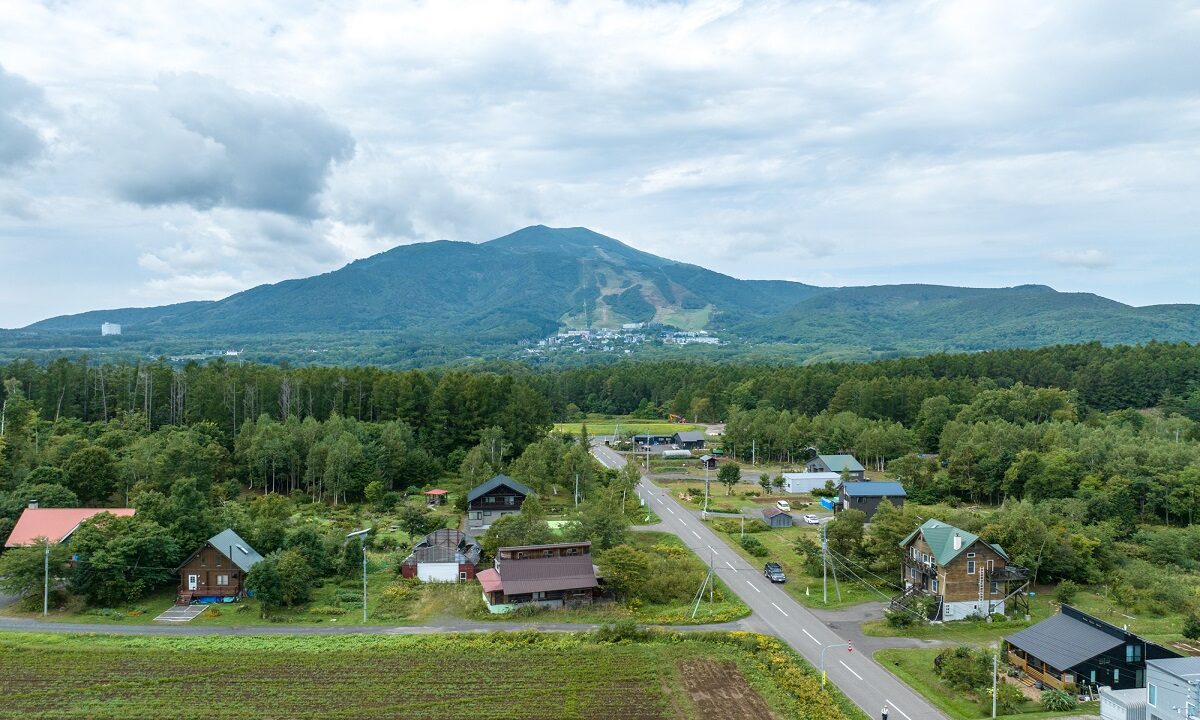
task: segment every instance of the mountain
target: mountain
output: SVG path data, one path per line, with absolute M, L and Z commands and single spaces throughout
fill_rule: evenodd
M 389 363 L 409 354 L 446 358 L 473 352 L 500 356 L 519 342 L 545 337 L 563 328 L 615 327 L 628 322 L 655 322 L 688 330 L 707 329 L 740 346 L 768 343 L 794 347 L 797 355 L 905 353 L 1038 345 L 1096 340 L 1113 343 L 1200 338 L 1200 307 L 1189 305 L 1132 307 L 1091 294 L 1057 292 L 1045 286 L 981 289 L 918 285 L 824 288 L 792 282 L 740 280 L 697 266 L 657 257 L 587 229 L 535 226 L 480 244 L 444 240 L 397 247 L 322 275 L 256 287 L 217 301 L 91 312 L 48 319 L 0 336 L 0 346 L 10 348 L 136 348 L 155 353 L 238 342 L 291 349 L 304 344 L 337 348 L 345 361 L 381 360 L 382 354 L 362 347 L 386 348 Z M 100 322 L 118 322 L 125 330 L 121 337 L 99 339 Z

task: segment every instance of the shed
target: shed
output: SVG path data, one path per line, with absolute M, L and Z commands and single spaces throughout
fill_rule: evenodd
M 836 486 L 841 480 L 841 474 L 829 472 L 804 472 L 802 473 L 783 473 L 784 488 L 787 492 L 795 494 L 810 493 L 824 488 L 829 484 Z
M 447 501 L 448 491 L 440 488 L 436 488 L 422 493 L 426 498 L 427 504 L 431 506 L 440 505 L 444 505 Z
M 794 523 L 794 519 L 791 515 L 777 507 L 767 507 L 762 510 L 763 519 L 770 527 L 775 528 L 792 527 Z
M 451 582 L 474 579 L 476 575 L 476 568 L 480 561 L 481 549 L 475 538 L 456 529 L 439 529 L 423 538 L 401 565 L 401 572 L 404 578 L 417 578 L 424 582 Z
M 701 467 L 709 470 L 717 468 L 717 459 L 715 456 L 706 454 L 700 457 L 700 461 Z
M 665 459 L 690 459 L 692 456 L 691 450 L 679 449 L 662 450 L 661 457 Z

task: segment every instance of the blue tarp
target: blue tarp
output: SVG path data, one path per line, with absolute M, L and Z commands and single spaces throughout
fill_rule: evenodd
M 832 511 L 834 508 L 835 502 L 834 498 L 827 497 L 823 497 L 820 501 L 821 506 L 826 509 Z

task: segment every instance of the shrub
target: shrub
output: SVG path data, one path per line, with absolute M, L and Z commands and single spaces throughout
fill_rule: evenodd
M 211 606 L 203 613 L 205 617 L 212 618 L 217 618 L 221 616 L 222 612 L 219 607 L 215 606 Z
M 756 557 L 766 557 L 769 553 L 768 549 L 764 546 L 760 540 L 752 535 L 748 535 L 741 538 L 739 542 L 743 548 L 752 555 Z
M 742 523 L 738 520 L 721 520 L 714 523 L 714 528 L 719 531 L 729 534 L 740 534 L 742 530 Z M 744 523 L 744 532 L 748 534 L 763 532 L 771 529 L 764 521 L 757 519 L 748 521 Z
M 652 548 L 656 554 L 666 558 L 675 559 L 683 558 L 688 555 L 688 551 L 684 548 L 677 545 L 665 544 L 655 544 Z
M 1061 604 L 1069 604 L 1073 603 L 1080 589 L 1079 585 L 1073 581 L 1068 579 L 1061 582 L 1055 590 L 1055 600 Z
M 1183 622 L 1181 633 L 1184 637 L 1193 640 L 1200 640 L 1200 616 L 1193 610 L 1186 615 Z
M 1077 707 L 1077 702 L 1075 697 L 1061 690 L 1052 689 L 1042 693 L 1041 698 L 1041 703 L 1044 709 L 1048 711 L 1059 712 L 1072 710 Z
M 615 623 L 603 625 L 596 630 L 595 637 L 598 642 L 605 643 L 645 641 L 650 635 L 648 631 L 639 628 L 634 620 L 621 620 Z
M 314 615 L 333 616 L 338 616 L 345 615 L 347 611 L 343 608 L 334 606 L 319 606 L 311 609 L 310 613 Z

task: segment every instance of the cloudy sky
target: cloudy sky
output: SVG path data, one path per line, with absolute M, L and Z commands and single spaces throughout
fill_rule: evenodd
M 1044 283 L 1062 290 L 1093 291 L 1132 304 L 1200 301 L 1200 5 L 1194 2 L 1062 1 L 713 2 L 455 0 L 451 2 L 121 2 L 0 0 L 0 328 L 63 313 L 219 297 L 254 285 L 321 272 L 395 245 L 444 238 L 481 242 L 530 224 L 590 227 L 645 250 L 746 278 L 782 278 L 827 285 L 915 282 L 986 286 Z

